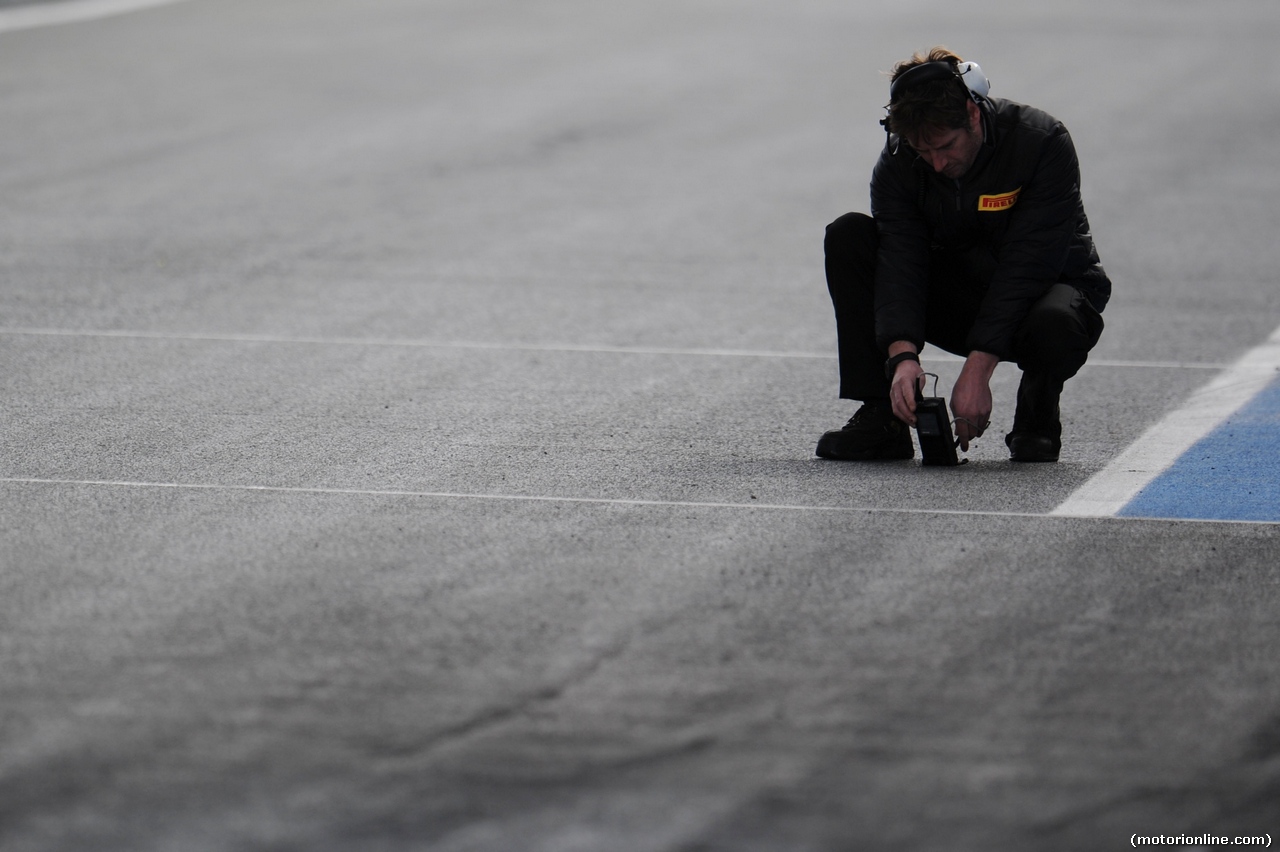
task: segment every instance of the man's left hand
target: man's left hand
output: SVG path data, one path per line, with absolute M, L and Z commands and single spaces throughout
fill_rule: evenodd
M 966 452 L 969 447 L 969 442 L 981 436 L 989 425 L 993 404 L 989 381 L 999 361 L 998 357 L 989 353 L 975 351 L 969 354 L 953 388 L 951 405 L 961 449 Z

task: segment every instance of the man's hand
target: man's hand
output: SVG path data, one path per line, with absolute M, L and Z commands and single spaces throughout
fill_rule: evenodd
M 915 426 L 916 391 L 923 379 L 923 368 L 916 361 L 904 360 L 896 366 L 890 389 L 890 400 L 894 416 L 911 426 Z M 892 357 L 905 352 L 917 352 L 915 345 L 905 341 L 898 341 L 889 346 L 888 355 Z
M 970 441 L 982 435 L 989 424 L 993 405 L 990 387 L 990 379 L 999 361 L 998 357 L 989 353 L 974 351 L 969 354 L 953 389 L 951 405 L 961 449 L 967 452 Z

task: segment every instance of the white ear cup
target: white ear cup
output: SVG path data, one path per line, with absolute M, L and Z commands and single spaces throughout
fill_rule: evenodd
M 984 99 L 988 97 L 990 89 L 990 83 L 982 71 L 981 67 L 975 62 L 962 62 L 957 65 L 957 73 L 964 84 L 973 95 L 980 99 Z

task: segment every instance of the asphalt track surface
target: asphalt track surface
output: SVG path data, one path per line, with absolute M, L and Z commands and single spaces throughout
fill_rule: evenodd
M 1050 850 L 1127 848 L 1135 835 L 1280 836 L 1280 552 L 1276 523 L 1051 515 L 1158 420 L 1280 326 L 1276 225 L 1280 7 L 1256 2 L 941 3 L 510 0 L 193 0 L 143 11 L 0 32 L 0 808 L 2 850 Z M 1085 202 L 1116 293 L 1101 346 L 1064 396 L 1065 448 L 1059 465 L 1012 467 L 997 434 L 981 438 L 960 469 L 820 462 L 812 445 L 853 410 L 835 397 L 834 329 L 822 275 L 821 230 L 837 214 L 865 208 L 888 66 L 938 41 L 983 64 L 998 94 L 1042 106 L 1069 124 L 1083 163 Z M 996 429 L 1007 429 L 1018 372 L 1006 364 L 996 373 Z M 1224 453 L 1275 427 L 1262 397 Z M 1198 474 L 1218 505 L 1256 503 L 1245 488 Z M 956 362 L 930 359 L 948 387 Z

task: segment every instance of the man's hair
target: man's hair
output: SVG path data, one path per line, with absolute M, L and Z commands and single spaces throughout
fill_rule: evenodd
M 912 85 L 898 94 L 888 107 L 888 130 L 904 138 L 945 130 L 968 127 L 970 121 L 967 106 L 971 101 L 965 85 L 957 78 L 950 79 L 935 79 Z M 927 54 L 915 53 L 911 59 L 898 62 L 890 73 L 891 84 L 908 71 L 928 62 L 947 62 L 954 71 L 963 60 L 944 46 L 934 46 Z

